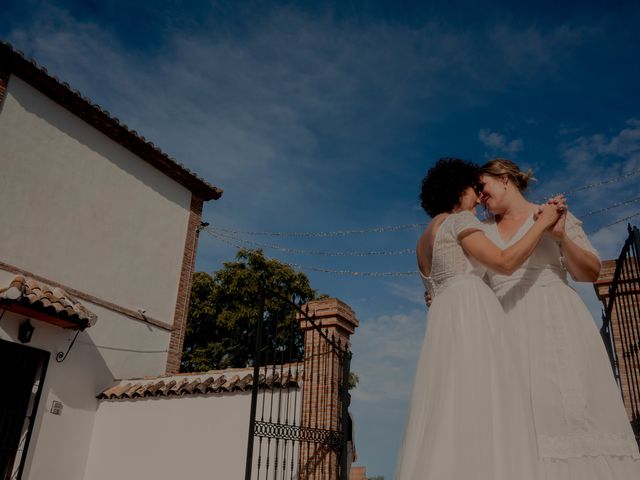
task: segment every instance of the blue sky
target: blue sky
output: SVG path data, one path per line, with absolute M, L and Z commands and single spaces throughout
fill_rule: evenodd
M 329 231 L 426 222 L 417 199 L 420 179 L 440 156 L 455 155 L 481 162 L 495 155 L 505 155 L 534 170 L 539 182 L 530 194 L 534 199 L 640 169 L 640 39 L 638 2 L 408 2 L 341 1 L 337 2 L 126 1 L 10 2 L 0 10 L 0 36 L 211 182 L 225 190 L 222 200 L 205 205 L 204 218 L 212 227 L 257 231 Z M 362 380 L 352 399 L 360 460 L 370 474 L 391 479 L 404 425 L 414 366 L 426 325 L 420 280 L 414 276 L 351 277 L 308 271 L 315 288 L 350 303 L 362 323 L 353 340 L 354 368 Z M 413 247 L 420 231 L 409 229 L 396 232 L 306 239 L 283 237 L 247 237 L 255 241 L 308 250 L 399 250 Z M 328 269 L 383 272 L 416 270 L 413 256 L 326 257 L 266 250 L 267 254 L 285 261 Z M 637 175 L 629 179 L 569 196 L 570 209 L 578 215 L 640 196 Z M 212 271 L 234 256 L 234 249 L 203 233 L 199 246 L 198 269 Z M 592 238 L 606 259 L 617 255 L 625 236 L 625 223 L 598 231 Z M 588 232 L 640 210 L 640 201 L 585 218 Z M 600 310 L 588 284 L 576 286 L 596 317 Z

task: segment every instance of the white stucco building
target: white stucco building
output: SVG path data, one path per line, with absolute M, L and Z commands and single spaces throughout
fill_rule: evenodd
M 253 372 L 246 369 L 178 374 L 186 326 L 187 312 L 203 202 L 220 198 L 222 191 L 195 175 L 104 111 L 5 44 L 0 45 L 0 375 L 3 380 L 0 398 L 0 480 L 74 480 L 210 478 L 243 479 L 247 454 Z M 348 398 L 345 381 L 347 373 L 328 344 L 329 335 L 345 352 L 357 324 L 354 311 L 335 298 L 310 301 L 316 324 L 300 318 L 307 356 L 302 362 L 266 366 L 256 381 L 263 391 L 260 421 L 266 433 L 256 441 L 253 456 L 256 467 L 278 469 L 278 478 L 297 478 L 299 471 L 306 471 L 305 478 L 327 480 L 337 465 L 336 446 L 341 440 Z M 276 429 L 284 433 L 271 441 L 267 432 Z
M 6 44 L 0 44 L 0 202 L 2 206 L 0 236 L 0 370 L 11 393 L 2 395 L 0 406 L 1 423 L 0 478 L 49 479 L 84 479 L 99 405 L 96 395 L 119 379 L 177 373 L 185 330 L 188 301 L 203 202 L 221 197 L 222 191 L 201 179 L 62 82 L 55 79 Z

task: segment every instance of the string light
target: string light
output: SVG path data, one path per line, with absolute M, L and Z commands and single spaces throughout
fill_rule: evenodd
M 601 226 L 595 229 L 588 232 L 588 235 L 592 235 L 602 230 L 610 227 L 627 221 L 633 218 L 640 216 L 640 211 L 636 212 L 623 218 L 617 220 L 608 224 Z
M 246 231 L 227 229 L 218 227 L 214 229 L 205 224 L 202 229 L 215 238 L 235 248 L 242 248 L 242 244 L 262 248 L 268 248 L 288 253 L 341 257 L 346 256 L 373 256 L 415 254 L 415 249 L 406 249 L 383 251 L 330 251 L 297 249 L 274 244 L 262 243 L 242 238 L 237 235 L 266 236 L 295 237 L 307 238 L 312 237 L 332 237 L 372 233 L 381 233 L 423 228 L 427 225 L 423 223 L 412 223 L 410 224 L 394 225 L 360 229 L 310 232 L 288 232 Z M 294 263 L 281 262 L 293 268 L 339 275 L 378 277 L 417 275 L 418 271 L 368 271 L 337 270 Z M 588 184 L 559 193 L 566 196 L 613 183 L 622 181 L 640 174 L 640 169 L 636 169 L 624 175 Z M 623 201 L 615 203 L 606 207 L 586 212 L 578 217 L 582 219 L 640 201 L 640 196 Z M 591 230 L 587 234 L 592 235 L 605 229 L 640 216 L 640 211 L 637 212 Z
M 640 175 L 640 168 L 631 171 L 621 176 L 616 177 L 596 182 L 578 187 L 574 189 L 559 193 L 559 194 L 567 196 L 573 194 L 612 183 L 616 183 L 625 180 L 634 176 Z
M 299 237 L 327 237 L 344 236 L 356 234 L 378 233 L 391 232 L 424 227 L 427 224 L 421 223 L 410 223 L 412 224 L 395 225 L 369 228 L 367 229 L 360 229 L 329 231 L 309 232 L 280 232 L 258 231 L 246 231 L 234 230 L 216 227 L 217 231 L 235 235 L 266 236 Z
M 219 227 L 214 228 L 219 233 L 224 233 L 235 236 L 241 235 L 256 236 L 302 237 L 332 237 L 376 233 L 383 233 L 400 231 L 412 229 L 420 229 L 425 227 L 427 223 L 407 223 L 409 224 L 391 225 L 361 229 L 338 230 L 332 231 L 295 231 L 291 232 L 281 231 L 252 231 L 236 230 Z M 567 196 L 584 191 L 625 180 L 634 176 L 640 175 L 640 167 L 621 176 L 607 179 L 580 186 L 574 189 L 565 191 L 551 196 L 562 195 Z M 605 209 L 589 212 L 579 217 L 582 218 L 622 205 L 640 200 L 640 197 L 623 203 L 610 206 Z M 539 203 L 544 203 L 547 199 L 542 199 Z
M 280 262 L 293 268 L 300 268 L 300 269 L 341 275 L 360 276 L 380 277 L 397 276 L 408 276 L 417 274 L 417 271 L 377 272 L 365 271 L 337 270 L 305 265 L 294 263 L 284 262 L 279 260 Z M 207 232 L 221 241 L 235 248 L 242 248 L 242 246 L 233 242 L 233 241 L 219 235 L 214 232 Z
M 280 262 L 293 268 L 298 268 L 303 270 L 340 275 L 371 277 L 391 277 L 412 276 L 418 274 L 418 270 L 410 271 L 389 271 L 385 272 L 373 271 L 363 271 L 341 270 L 330 269 L 281 261 Z M 600 227 L 587 233 L 592 235 L 604 229 L 627 221 L 633 218 L 640 216 L 640 211 L 637 212 Z M 241 248 L 243 247 L 226 238 L 219 235 L 212 231 L 208 232 L 209 233 L 223 242 L 235 248 Z
M 412 276 L 418 274 L 418 270 L 410 271 L 393 271 L 387 272 L 365 271 L 336 270 L 322 268 L 291 263 L 287 263 L 287 265 L 305 270 L 309 270 L 340 275 L 361 276 L 380 277 L 387 277 Z
M 626 205 L 640 201 L 640 197 L 636 197 L 636 198 L 613 204 L 607 207 L 596 210 L 589 211 L 578 218 L 583 219 L 590 216 L 608 211 L 618 207 Z
M 216 238 L 225 238 L 243 245 L 265 249 L 270 249 L 288 253 L 307 255 L 329 256 L 338 257 L 353 256 L 357 257 L 376 256 L 391 256 L 398 255 L 415 254 L 415 249 L 411 248 L 383 251 L 330 251 L 297 249 L 279 245 L 253 241 L 225 233 L 220 232 L 221 229 L 216 229 L 206 226 L 202 229 Z M 600 209 L 590 211 L 578 217 L 579 219 L 583 219 L 587 217 L 640 201 L 640 196 L 639 197 L 616 203 Z M 626 218 L 598 228 L 589 233 L 593 233 L 626 220 Z
M 220 236 L 238 242 L 242 244 L 260 248 L 267 248 L 289 253 L 339 257 L 346 256 L 388 256 L 410 254 L 415 254 L 415 249 L 409 248 L 397 250 L 383 251 L 320 251 L 297 249 L 271 244 L 257 242 L 222 233 L 216 229 L 212 229 L 208 226 L 203 229 L 214 236 Z

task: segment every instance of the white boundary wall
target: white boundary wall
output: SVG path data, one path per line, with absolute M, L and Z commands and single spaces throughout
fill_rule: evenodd
M 209 395 L 193 395 L 110 401 L 101 401 L 98 411 L 86 474 L 86 480 L 111 480 L 115 477 L 162 480 L 189 479 L 205 479 L 238 480 L 244 478 L 251 397 L 250 391 Z M 271 448 L 271 461 L 274 464 L 275 441 Z M 257 440 L 254 449 L 257 456 L 258 444 Z M 262 448 L 265 457 L 266 448 Z

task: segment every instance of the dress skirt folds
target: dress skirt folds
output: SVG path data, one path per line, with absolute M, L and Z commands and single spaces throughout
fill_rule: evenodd
M 514 338 L 509 338 L 507 321 L 501 306 L 491 289 L 478 276 L 456 277 L 433 301 L 428 315 L 426 335 L 418 362 L 409 418 L 399 461 L 397 480 L 532 480 L 537 478 L 537 452 L 530 405 L 525 395 L 524 375 L 518 367 Z
M 544 238 L 527 262 L 510 277 L 489 273 L 489 281 L 518 335 L 519 349 L 527 374 L 544 480 L 640 480 L 640 454 L 614 378 L 606 351 L 592 316 L 578 295 L 567 283 L 558 245 L 549 238 Z M 574 216 L 567 219 L 567 233 L 580 246 L 595 253 Z M 487 234 L 499 244 L 500 239 L 494 226 L 488 225 Z
M 433 299 L 428 315 L 426 333 L 417 366 L 409 416 L 397 467 L 396 480 L 533 480 L 539 478 L 539 462 L 531 407 L 525 373 L 519 359 L 516 337 L 495 294 L 482 279 L 486 270 L 471 258 L 467 258 L 459 244 L 458 237 L 463 230 L 484 228 L 470 211 L 450 215 L 442 223 L 434 241 L 431 277 L 422 277 Z

